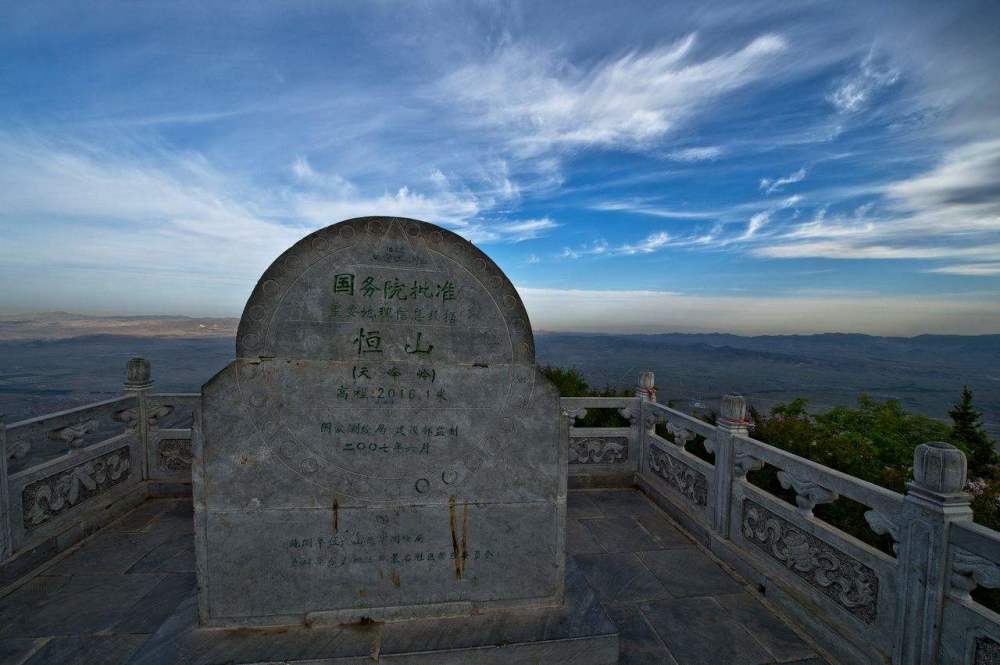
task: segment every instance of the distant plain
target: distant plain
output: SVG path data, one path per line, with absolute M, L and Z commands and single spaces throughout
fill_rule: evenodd
M 876 399 L 898 399 L 907 410 L 943 420 L 965 384 L 971 387 L 992 438 L 1000 440 L 1000 335 L 927 335 L 908 338 L 847 334 L 743 336 L 721 334 L 600 335 L 536 331 L 538 363 L 579 369 L 593 388 L 631 388 L 640 370 L 654 370 L 660 402 L 670 402 L 687 411 L 716 409 L 722 393 L 741 393 L 761 410 L 799 396 L 807 398 L 813 411 L 855 403 L 859 394 L 866 393 Z M 0 316 L 0 412 L 8 423 L 120 395 L 127 358 L 140 355 L 151 361 L 158 392 L 193 392 L 233 357 L 237 319 L 169 317 L 92 317 L 61 313 Z

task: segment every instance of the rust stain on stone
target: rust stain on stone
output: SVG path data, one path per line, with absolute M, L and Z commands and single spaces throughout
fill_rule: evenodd
M 398 571 L 393 571 L 392 576 L 392 583 L 396 588 L 400 588 L 401 584 L 400 577 Z
M 456 579 L 462 579 L 464 572 L 464 567 L 467 555 L 468 525 L 468 504 L 463 502 L 462 509 L 461 535 L 459 537 L 458 520 L 455 497 L 450 495 L 449 500 L 450 523 L 453 549 L 453 554 Z
M 453 555 L 456 579 L 462 579 L 462 561 L 460 555 L 460 549 L 457 531 L 457 522 L 455 497 L 450 495 L 449 500 L 450 526 L 453 549 Z
M 468 553 L 467 540 L 468 542 L 468 502 L 463 503 L 462 526 L 461 551 L 462 569 L 464 574 L 465 561 L 467 561 Z

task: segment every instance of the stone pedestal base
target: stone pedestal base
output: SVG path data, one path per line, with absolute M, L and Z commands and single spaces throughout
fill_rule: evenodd
M 227 629 L 206 629 L 197 627 L 196 596 L 182 603 L 176 611 L 132 658 L 128 665 L 268 665 L 365 665 L 384 664 L 411 665 L 502 665 L 534 663 L 584 665 L 613 665 L 618 663 L 618 634 L 581 573 L 570 560 L 567 564 L 565 605 L 558 608 L 493 612 L 464 618 L 408 620 L 399 622 Z

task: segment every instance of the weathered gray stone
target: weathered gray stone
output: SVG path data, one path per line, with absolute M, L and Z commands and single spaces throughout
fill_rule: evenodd
M 151 370 L 151 366 L 149 361 L 143 358 L 136 357 L 130 359 L 127 363 L 127 375 L 125 385 L 125 390 L 143 390 L 152 387 Z
M 9 558 L 12 552 L 12 544 L 11 533 L 7 462 L 8 454 L 6 443 L 6 429 L 3 416 L 0 414 L 0 562 Z
M 749 631 L 753 636 L 777 660 L 783 662 L 789 660 L 815 657 L 815 652 L 793 631 L 749 594 L 740 592 L 739 594 L 717 596 L 715 600 L 735 619 Z
M 147 575 L 87 574 L 71 576 L 42 576 L 34 578 L 4 598 L 0 608 L 0 638 L 63 635 L 90 635 L 109 630 L 123 619 L 137 600 L 153 589 L 162 576 Z
M 603 548 L 583 523 L 583 520 L 568 518 L 566 524 L 566 545 L 567 553 L 571 555 L 593 553 L 605 553 Z
M 607 608 L 608 615 L 619 630 L 620 660 L 621 665 L 676 665 L 676 662 L 664 647 L 637 607 L 625 605 L 618 605 Z
M 631 603 L 665 597 L 670 595 L 665 587 L 642 563 L 634 553 L 627 553 L 575 555 L 574 559 L 583 572 L 602 604 L 606 606 L 624 603 Z
M 604 516 L 594 498 L 580 492 L 575 492 L 568 495 L 567 500 L 567 518 L 585 518 L 602 517 Z
M 51 665 L 56 663 L 78 665 L 120 665 L 126 661 L 146 639 L 146 635 L 123 635 L 105 636 L 89 636 L 57 637 L 50 640 L 22 665 Z
M 219 663 L 244 664 L 253 663 L 352 664 L 396 663 L 435 665 L 533 663 L 585 665 L 611 665 L 618 662 L 618 634 L 575 564 L 567 565 L 565 603 L 558 608 L 513 609 L 462 617 L 412 620 L 392 623 L 370 622 L 341 625 L 320 624 L 237 630 L 222 630 L 197 627 L 194 603 L 183 603 L 131 660 L 130 665 L 206 665 Z
M 605 550 L 612 553 L 623 552 L 635 552 L 661 549 L 666 545 L 655 536 L 639 526 L 637 522 L 631 517 L 612 517 L 581 520 Z
M 265 272 L 247 304 L 237 335 L 237 359 L 204 386 L 194 453 L 196 538 L 200 583 L 200 615 L 204 626 L 254 625 L 466 615 L 487 608 L 559 606 L 563 592 L 567 438 L 556 390 L 535 367 L 532 333 L 522 303 L 509 281 L 485 255 L 457 235 L 425 223 L 404 219 L 370 218 L 346 221 L 310 235 L 286 252 Z
M 717 564 L 709 559 L 700 551 L 694 547 L 642 552 L 637 555 L 643 562 L 664 585 L 673 596 L 678 597 L 701 596 L 736 593 L 743 590 L 742 586 L 737 582 Z
M 773 658 L 759 644 L 745 628 L 732 618 L 711 598 L 684 598 L 673 600 L 653 600 L 640 606 L 642 612 L 679 665 L 760 665 L 773 662 Z

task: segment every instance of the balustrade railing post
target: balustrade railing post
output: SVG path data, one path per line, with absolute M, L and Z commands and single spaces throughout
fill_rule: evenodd
M 633 442 L 635 446 L 635 472 L 640 473 L 644 467 L 644 457 L 647 446 L 647 436 L 654 433 L 657 419 L 645 405 L 656 402 L 655 373 L 647 370 L 640 373 L 634 394 L 639 398 L 639 410 L 637 421 L 633 423 Z
M 0 414 L 0 561 L 4 560 L 11 556 L 11 544 L 10 515 L 11 503 L 9 495 L 9 489 L 7 463 L 6 432 L 4 417 Z
M 144 480 L 149 477 L 148 468 L 148 461 L 150 456 L 149 445 L 149 408 L 147 397 L 153 387 L 150 362 L 143 358 L 136 357 L 129 359 L 127 366 L 127 374 L 124 389 L 125 395 L 133 395 L 137 398 L 136 413 L 136 436 L 140 445 L 142 463 L 141 476 Z
M 739 395 L 724 395 L 721 404 L 721 414 L 716 427 L 715 436 L 705 442 L 706 448 L 715 455 L 714 474 L 714 497 L 713 530 L 724 539 L 729 537 L 731 511 L 730 506 L 734 473 L 733 462 L 734 443 L 733 436 L 747 436 L 749 423 L 747 416 L 747 407 L 745 399 Z
M 972 517 L 968 495 L 963 492 L 966 480 L 967 466 L 965 455 L 951 444 L 930 441 L 917 447 L 914 454 L 913 481 L 907 483 L 907 491 L 896 528 L 899 534 L 898 562 L 900 575 L 898 624 L 896 630 L 893 663 L 897 665 L 933 665 L 937 663 L 944 598 L 949 584 L 949 531 L 951 523 L 971 521 Z

